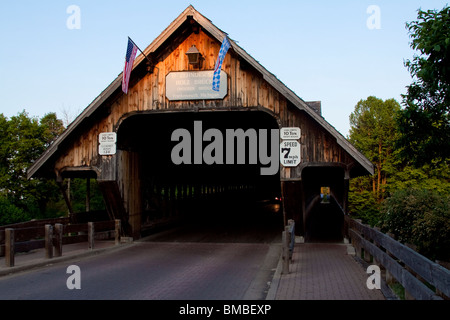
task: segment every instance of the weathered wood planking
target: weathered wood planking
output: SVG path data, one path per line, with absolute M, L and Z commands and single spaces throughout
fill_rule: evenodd
M 168 101 L 165 97 L 165 79 L 168 72 L 190 70 L 185 53 L 194 43 L 204 55 L 202 70 L 212 70 L 221 44 L 202 32 L 198 34 L 192 34 L 163 60 L 157 63 L 153 74 L 147 74 L 142 79 L 129 89 L 128 95 L 122 95 L 110 105 L 110 113 L 80 134 L 78 138 L 75 137 L 63 154 L 56 161 L 55 170 L 59 171 L 66 167 L 95 166 L 98 162 L 98 133 L 115 131 L 120 120 L 125 115 L 135 111 L 177 110 L 182 111 L 196 106 L 200 102 L 178 101 Z M 241 62 L 230 50 L 225 59 L 223 66 L 224 71 L 228 74 L 228 94 L 223 101 L 218 100 L 205 101 L 205 106 L 212 109 L 232 107 L 242 108 L 257 107 L 267 110 L 275 116 L 281 117 L 280 110 L 286 109 L 287 100 L 274 89 L 251 68 L 244 70 L 240 67 Z
M 209 70 L 213 68 L 220 45 L 216 40 L 209 38 L 204 32 L 198 34 L 192 34 L 163 60 L 157 63 L 153 74 L 147 74 L 129 90 L 129 95 L 122 95 L 111 104 L 109 114 L 83 133 L 79 139 L 75 139 L 64 154 L 56 162 L 55 169 L 60 170 L 66 167 L 95 166 L 100 162 L 98 154 L 98 142 L 97 137 L 100 132 L 115 131 L 121 118 L 132 112 L 164 110 L 181 111 L 194 107 L 201 102 L 175 101 L 168 101 L 165 97 L 165 77 L 170 72 L 175 71 L 190 70 L 185 53 L 194 43 L 204 55 L 203 70 Z M 231 52 L 226 56 L 223 66 L 224 71 L 229 75 L 228 80 L 229 93 L 223 101 L 205 101 L 206 108 L 214 109 L 231 107 L 242 108 L 257 107 L 269 112 L 279 119 L 282 126 L 296 126 L 302 128 L 301 148 L 302 162 L 337 162 L 349 165 L 354 161 L 342 147 L 338 145 L 335 138 L 320 126 L 305 112 L 288 104 L 285 98 L 273 88 L 255 71 L 249 67 L 241 68 L 241 61 Z M 301 168 L 281 168 L 281 179 L 291 179 L 300 178 Z
M 140 175 L 140 158 L 138 153 L 126 151 L 119 151 L 119 166 L 124 169 L 118 172 L 118 183 L 120 192 L 123 198 L 125 209 L 129 216 L 129 222 L 133 230 L 140 230 L 141 221 L 142 203 Z

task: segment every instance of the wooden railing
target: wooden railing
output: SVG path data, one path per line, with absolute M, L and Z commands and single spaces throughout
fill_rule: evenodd
M 115 238 L 115 245 L 120 244 L 120 236 L 121 224 L 120 220 L 82 223 L 78 224 L 62 224 L 60 220 L 56 219 L 56 223 L 50 224 L 51 220 L 45 220 L 43 226 L 41 221 L 34 221 L 35 227 L 23 227 L 31 224 L 20 224 L 18 228 L 14 228 L 8 227 L 0 229 L 0 256 L 5 256 L 5 262 L 7 267 L 14 267 L 14 262 L 15 253 L 22 252 L 26 252 L 37 249 L 45 248 L 45 258 L 51 258 L 54 256 L 62 256 L 63 245 L 82 242 L 87 242 L 89 249 L 93 249 L 95 240 L 102 237 L 107 238 Z
M 391 282 L 393 277 L 403 286 L 407 295 L 413 299 L 424 300 L 440 300 L 444 297 L 450 297 L 450 271 L 442 266 L 421 255 L 412 249 L 387 235 L 346 215 L 345 219 L 347 234 L 356 250 L 356 256 L 363 257 L 366 262 L 371 262 L 380 266 L 386 270 L 386 282 Z

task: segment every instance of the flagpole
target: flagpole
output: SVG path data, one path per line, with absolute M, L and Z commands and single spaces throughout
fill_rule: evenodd
M 136 44 L 129 36 L 128 38 L 136 47 L 148 61 L 151 65 L 152 63 L 152 62 L 144 53 Z

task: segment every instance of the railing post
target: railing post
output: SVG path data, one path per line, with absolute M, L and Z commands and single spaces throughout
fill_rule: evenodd
M 288 274 L 289 272 L 289 227 L 285 227 L 285 229 L 282 233 L 282 264 L 282 274 Z
M 410 267 L 405 264 L 404 268 L 410 273 L 417 278 L 422 281 L 423 281 Z M 405 300 L 416 300 L 414 296 L 409 292 L 405 289 Z M 408 243 L 405 243 L 404 245 L 409 248 L 415 251 L 416 251 L 416 246 L 413 245 Z
M 116 219 L 115 222 L 115 245 L 119 245 L 120 243 L 120 235 L 121 225 L 121 221 L 120 219 Z
M 388 284 L 392 284 L 397 282 L 395 278 L 388 269 L 386 269 L 385 278 L 386 283 Z M 390 257 L 395 259 L 395 257 L 387 250 L 386 249 L 386 254 Z M 385 234 L 393 239 L 395 239 L 395 238 L 394 234 L 390 233 L 387 233 Z
M 293 219 L 289 219 L 288 221 L 288 225 L 289 235 L 288 233 L 289 239 L 289 259 L 293 260 L 292 259 L 295 243 L 295 222 Z
M 6 228 L 5 231 L 5 259 L 6 267 L 13 267 L 15 262 L 14 258 L 15 252 L 15 240 L 14 229 L 12 228 Z
M 50 259 L 53 257 L 53 226 L 49 224 L 48 224 L 46 225 L 45 226 L 45 258 Z
M 382 269 L 384 268 L 380 262 L 381 261 L 378 261 L 374 256 L 373 259 L 373 263 L 377 265 Z M 378 227 L 374 227 L 373 229 L 379 232 L 381 232 L 381 229 Z M 378 248 L 380 248 L 380 245 L 376 242 L 374 240 L 374 245 Z
M 367 263 L 371 263 L 372 257 L 368 250 L 365 247 L 364 250 L 364 259 Z M 366 241 L 371 242 L 372 242 L 370 238 L 365 233 L 363 236 Z M 370 226 L 365 224 L 363 226 L 367 228 L 370 228 Z
M 88 222 L 88 245 L 89 249 L 94 249 L 94 223 L 92 222 Z
M 360 245 L 359 247 L 359 245 L 355 243 L 354 248 L 355 246 L 356 256 L 356 257 L 361 258 L 362 254 L 362 249 Z M 360 219 L 354 219 L 356 222 L 361 224 L 362 222 L 362 220 Z
M 55 235 L 54 252 L 56 257 L 58 257 L 62 256 L 62 247 L 63 229 L 63 225 L 58 223 L 56 224 L 55 225 Z

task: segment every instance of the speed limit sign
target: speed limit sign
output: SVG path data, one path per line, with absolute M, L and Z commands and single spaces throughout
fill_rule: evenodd
M 300 144 L 298 141 L 294 140 L 285 140 L 280 143 L 280 162 L 283 166 L 288 167 L 295 167 L 299 165 L 301 159 L 300 152 Z

